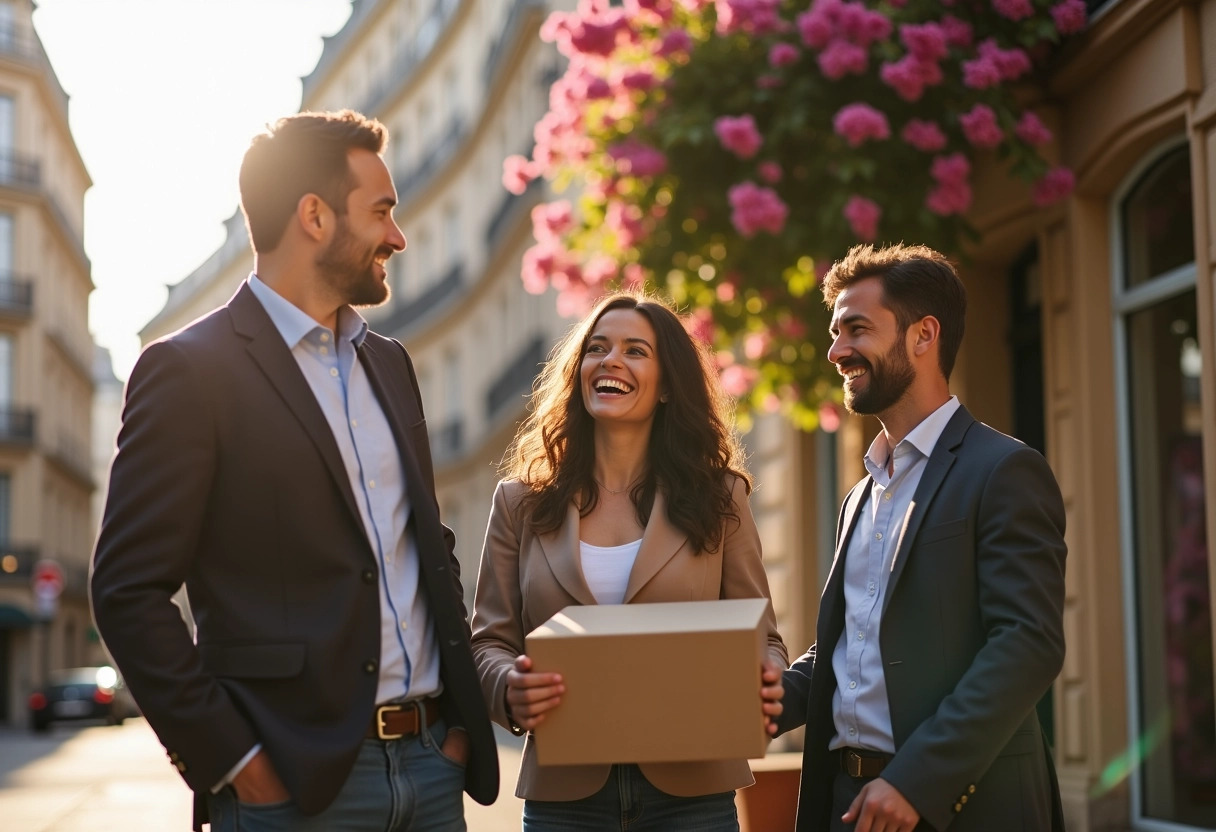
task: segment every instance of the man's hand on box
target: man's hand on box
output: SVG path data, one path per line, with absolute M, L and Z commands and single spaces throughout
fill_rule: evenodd
M 514 667 L 507 673 L 506 702 L 508 715 L 518 726 L 526 731 L 531 730 L 543 721 L 546 713 L 558 705 L 565 690 L 561 675 L 554 673 L 531 673 L 532 661 L 525 655 L 519 655 L 514 662 Z
M 765 659 L 761 667 L 761 682 L 760 695 L 765 722 L 765 729 L 770 736 L 775 736 L 778 730 L 776 720 L 781 714 L 783 709 L 782 702 L 784 691 L 781 681 L 782 677 L 782 669 L 770 661 Z

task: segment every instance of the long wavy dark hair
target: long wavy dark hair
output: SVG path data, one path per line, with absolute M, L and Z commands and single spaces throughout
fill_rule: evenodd
M 621 292 L 607 297 L 556 345 L 534 385 L 527 419 L 521 424 L 499 468 L 505 478 L 517 478 L 531 489 L 523 500 L 534 531 L 541 534 L 559 528 L 572 501 L 584 517 L 597 505 L 598 491 L 593 480 L 595 422 L 584 406 L 579 369 L 591 334 L 605 312 L 620 309 L 633 310 L 644 316 L 655 330 L 657 358 L 667 401 L 658 404 L 649 440 L 647 472 L 629 493 L 642 526 L 647 525 L 658 488 L 664 490 L 669 521 L 687 535 L 694 551 L 717 552 L 726 521 L 739 522 L 733 508 L 730 474 L 742 480 L 750 494 L 752 482 L 744 467 L 742 450 L 733 427 L 733 403 L 722 389 L 709 350 L 694 341 L 675 312 L 659 298 Z

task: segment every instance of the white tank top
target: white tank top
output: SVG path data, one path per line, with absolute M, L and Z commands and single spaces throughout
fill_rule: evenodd
M 623 602 L 630 573 L 643 541 L 639 540 L 613 547 L 600 547 L 580 541 L 580 552 L 584 577 L 589 588 L 598 604 L 619 604 Z

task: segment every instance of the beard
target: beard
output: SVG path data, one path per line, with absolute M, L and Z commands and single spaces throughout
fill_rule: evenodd
M 392 251 L 384 252 L 382 246 L 364 248 L 350 231 L 345 215 L 338 218 L 335 235 L 330 244 L 318 254 L 315 261 L 322 280 L 350 306 L 374 306 L 384 303 L 390 295 L 387 279 L 383 280 L 377 275 L 374 260 L 377 254 L 386 253 L 391 255 Z
M 897 340 L 890 349 L 873 364 L 861 358 L 841 366 L 845 368 L 860 366 L 867 368 L 867 374 L 861 378 L 869 380 L 863 390 L 846 383 L 844 390 L 844 404 L 850 413 L 866 415 L 876 415 L 888 410 L 902 398 L 915 379 L 915 371 L 906 353 L 902 338 Z

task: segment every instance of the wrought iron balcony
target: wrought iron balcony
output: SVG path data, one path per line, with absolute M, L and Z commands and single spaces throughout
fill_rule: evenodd
M 0 445 L 28 447 L 33 445 L 36 432 L 36 415 L 32 408 L 25 408 L 9 406 L 0 406 Z
M 19 279 L 12 275 L 0 277 L 0 316 L 26 318 L 31 317 L 33 306 L 33 284 L 31 280 Z
M 0 185 L 11 187 L 36 188 L 42 184 L 41 172 L 41 162 L 37 159 L 14 151 L 10 150 L 0 152 Z
M 507 404 L 515 403 L 522 407 L 525 397 L 530 391 L 533 383 L 546 357 L 545 342 L 539 335 L 525 344 L 513 360 L 505 367 L 486 393 L 485 401 L 487 421 L 492 421 Z
M 456 263 L 438 281 L 426 287 L 420 295 L 399 305 L 395 305 L 384 318 L 376 322 L 377 331 L 396 336 L 421 319 L 441 309 L 453 298 L 457 296 L 464 281 L 464 263 Z

